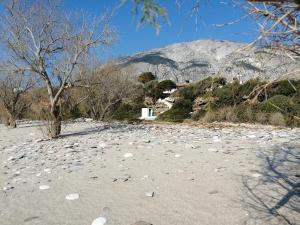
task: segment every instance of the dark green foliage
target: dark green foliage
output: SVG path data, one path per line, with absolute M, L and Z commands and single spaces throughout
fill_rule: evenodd
M 300 79 L 299 81 L 289 80 L 291 81 L 285 80 L 281 80 L 283 81 L 278 81 L 271 84 L 266 88 L 267 98 L 270 98 L 276 95 L 293 96 L 299 91 L 300 85 Z M 296 90 L 294 89 L 295 87 L 296 89 Z
M 114 114 L 112 117 L 112 119 L 119 120 L 131 120 L 138 119 L 140 116 L 141 108 L 145 107 L 144 106 L 140 104 L 132 104 L 124 103 L 119 106 L 114 113 Z
M 150 97 L 151 97 L 156 101 L 160 98 L 164 98 L 168 96 L 162 92 L 176 88 L 176 84 L 172 81 L 170 80 L 166 80 L 159 82 L 157 80 L 153 80 L 151 81 L 146 83 L 145 86 L 144 91 L 145 89 L 145 96 Z
M 259 81 L 259 79 L 251 79 L 249 80 L 243 84 L 239 86 L 238 90 L 236 92 L 236 102 L 238 103 L 242 102 L 244 97 L 248 96 L 255 88 L 262 85 L 266 83 L 266 82 Z
M 172 122 L 184 122 L 182 121 L 190 117 L 190 113 L 192 110 L 192 101 L 190 100 L 183 99 L 179 99 L 174 103 L 173 107 L 169 110 L 158 116 L 157 120 L 161 121 Z
M 169 80 L 164 80 L 160 82 L 159 81 L 158 88 L 159 89 L 163 91 L 171 90 L 177 87 L 176 86 L 176 85 L 173 81 Z
M 141 74 L 138 76 L 138 81 L 144 84 L 150 81 L 155 80 L 155 76 L 150 72 L 145 72 Z
M 192 84 L 180 90 L 179 91 L 178 93 L 179 97 L 186 99 L 189 99 L 193 101 L 197 96 L 199 96 L 203 95 L 209 91 L 216 88 L 221 85 L 223 85 L 226 83 L 226 79 L 224 78 L 215 78 L 209 77 L 199 82 Z
M 258 110 L 262 112 L 270 113 L 275 112 L 280 112 L 285 114 L 286 115 L 290 115 L 290 116 L 294 115 L 296 116 L 300 116 L 300 105 L 298 101 L 293 98 L 282 95 L 276 95 L 271 98 L 263 102 L 258 105 Z
M 237 82 L 233 82 L 224 86 L 221 88 L 216 88 L 213 92 L 213 96 L 214 96 L 216 100 L 215 99 L 214 105 L 218 107 L 223 106 L 232 106 L 237 104 L 238 100 L 238 90 L 239 90 L 241 85 Z

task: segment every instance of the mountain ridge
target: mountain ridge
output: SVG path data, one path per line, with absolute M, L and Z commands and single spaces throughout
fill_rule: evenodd
M 264 47 L 255 46 L 247 50 L 243 50 L 247 45 L 247 43 L 241 43 L 223 40 L 202 39 L 189 42 L 176 43 L 160 48 L 151 49 L 146 51 L 139 52 L 131 56 L 123 57 L 117 60 L 116 63 L 120 68 L 135 78 L 142 72 L 151 72 L 155 74 L 159 80 L 170 79 L 174 81 L 179 82 L 186 80 L 197 81 L 209 76 L 222 76 L 228 79 L 236 78 L 240 80 L 246 80 L 257 77 L 274 80 L 282 77 L 287 78 L 284 74 L 289 74 L 288 78 L 300 79 L 299 73 L 292 74 L 291 72 L 296 71 L 300 69 L 300 64 L 299 60 L 293 60 L 284 55 Z

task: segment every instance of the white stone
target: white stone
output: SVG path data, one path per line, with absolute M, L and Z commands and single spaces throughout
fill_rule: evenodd
M 127 158 L 133 157 L 133 154 L 131 153 L 126 153 L 125 152 L 124 157 Z
M 147 192 L 144 194 L 148 197 L 154 197 L 154 192 Z
M 64 148 L 73 148 L 73 145 L 65 145 Z
M 252 173 L 252 177 L 257 178 L 262 176 L 262 175 L 258 173 L 254 173 L 253 175 Z
M 209 148 L 208 151 L 213 152 L 218 152 L 218 150 L 217 149 Z
M 75 193 L 71 194 L 69 194 L 64 198 L 67 200 L 75 200 L 79 199 L 79 194 Z
M 46 190 L 50 188 L 50 186 L 46 185 L 43 185 L 39 186 L 39 189 L 42 190 Z
M 179 154 L 175 154 L 175 158 L 178 158 L 182 156 Z
M 247 137 L 251 139 L 256 138 L 256 135 L 247 135 Z
M 50 168 L 46 168 L 45 170 L 44 168 L 44 172 L 49 173 L 51 173 L 51 169 Z
M 97 218 L 93 221 L 91 225 L 104 225 L 106 222 L 107 221 L 106 218 L 102 217 L 99 217 Z

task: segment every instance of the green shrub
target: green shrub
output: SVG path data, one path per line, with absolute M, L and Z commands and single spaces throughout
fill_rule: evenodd
M 282 95 L 276 95 L 271 98 L 263 102 L 258 105 L 258 110 L 262 112 L 270 113 L 277 112 L 281 112 L 287 115 L 300 115 L 300 103 L 294 100 L 296 99 Z
M 289 80 L 282 80 L 273 83 L 267 86 L 266 91 L 261 94 L 260 98 L 266 98 L 264 97 L 270 98 L 276 95 L 282 95 L 291 97 L 295 95 L 297 92 L 297 87 L 299 91 L 300 85 L 300 81 L 296 81 L 292 80 L 288 81 Z M 296 89 L 296 90 L 294 89 L 295 87 Z M 267 94 L 267 96 L 264 95 Z
M 257 87 L 266 83 L 258 80 L 260 79 L 251 79 L 249 80 L 243 84 L 239 86 L 236 92 L 236 101 L 237 103 L 241 103 L 243 101 L 243 97 L 247 96 Z
M 216 99 L 214 103 L 214 104 L 216 107 L 227 106 L 233 106 L 238 102 L 237 99 L 238 91 L 241 85 L 236 82 L 225 85 L 221 88 L 217 88 L 213 91 L 213 95 Z
M 112 117 L 112 119 L 119 120 L 131 120 L 138 119 L 141 115 L 141 108 L 145 107 L 144 106 L 139 104 L 133 104 L 123 103 L 116 109 Z
M 190 85 L 180 90 L 179 89 L 178 95 L 179 97 L 193 101 L 197 97 L 203 95 L 212 90 L 222 85 L 226 84 L 226 79 L 217 77 L 218 78 L 207 77 L 209 78 L 207 78 L 196 83 Z
M 169 110 L 163 113 L 158 116 L 157 120 L 161 121 L 172 122 L 183 122 L 183 120 L 190 118 L 190 113 L 192 110 L 192 101 L 184 99 L 178 99 L 174 104 L 172 108 Z
M 158 89 L 162 90 L 163 91 L 171 90 L 177 87 L 176 86 L 176 85 L 173 81 L 169 80 L 164 80 L 158 83 Z
M 155 80 L 155 76 L 151 73 L 153 72 L 145 72 L 141 74 L 138 76 L 138 81 L 144 84 L 150 81 Z

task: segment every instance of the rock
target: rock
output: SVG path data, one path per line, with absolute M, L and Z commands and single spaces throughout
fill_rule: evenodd
M 208 151 L 217 153 L 219 151 L 217 149 L 209 148 Z
M 182 156 L 179 154 L 175 154 L 175 158 L 178 158 Z
M 6 160 L 9 161 L 14 161 L 16 158 L 12 156 L 11 156 Z
M 256 135 L 250 134 L 252 135 L 247 135 L 247 138 L 253 139 L 256 138 Z
M 106 218 L 102 217 L 99 217 L 97 218 L 93 221 L 91 225 L 104 225 L 106 222 L 107 221 Z
M 258 173 L 255 173 L 251 175 L 252 177 L 257 178 L 262 176 L 262 175 Z
M 75 193 L 71 194 L 70 194 L 65 197 L 66 200 L 75 200 L 79 199 L 79 194 Z
M 148 197 L 154 197 L 154 192 L 147 192 L 144 194 Z
M 73 148 L 74 146 L 70 144 L 69 145 L 65 145 L 64 148 Z
M 7 187 L 3 187 L 3 191 L 6 191 L 14 189 L 14 187 L 12 186 L 5 186 Z
M 131 225 L 152 225 L 154 224 L 143 221 L 138 221 L 133 224 Z
M 127 158 L 133 157 L 133 154 L 131 153 L 126 153 L 125 152 L 124 157 Z
M 46 185 L 40 185 L 39 188 L 41 190 L 46 190 L 50 188 L 50 186 Z
M 216 194 L 220 192 L 216 190 L 211 190 L 213 191 L 207 192 L 212 195 L 212 194 Z

